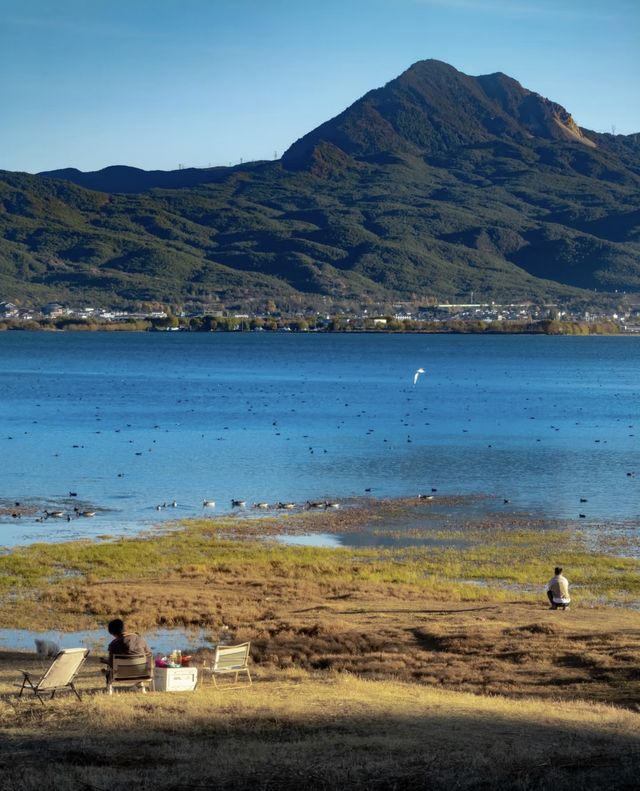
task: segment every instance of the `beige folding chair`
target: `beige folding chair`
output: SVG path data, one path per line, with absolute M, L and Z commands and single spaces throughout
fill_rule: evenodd
M 154 681 L 152 657 L 142 654 L 140 655 L 114 655 L 112 666 L 107 676 L 107 692 L 112 696 L 114 685 L 122 685 L 131 687 L 136 686 L 140 688 L 142 692 L 147 692 L 146 684 L 154 691 Z
M 238 681 L 238 675 L 242 673 L 246 674 L 249 683 L 240 686 L 252 686 L 252 681 L 248 666 L 250 642 L 245 643 L 233 646 L 217 646 L 211 666 L 204 665 L 203 670 L 211 675 L 215 686 L 219 688 L 231 688 L 231 685 L 217 685 L 216 676 L 233 674 L 235 678 L 233 682 L 234 686 Z
M 74 692 L 77 698 L 81 701 L 81 697 L 74 684 L 74 680 L 89 654 L 89 649 L 83 648 L 71 648 L 59 651 L 44 674 L 36 681 L 31 672 L 21 670 L 24 676 L 18 697 L 22 697 L 23 692 L 30 689 L 44 706 L 44 700 L 40 694 L 51 692 L 51 700 L 55 695 L 56 691 L 68 688 Z

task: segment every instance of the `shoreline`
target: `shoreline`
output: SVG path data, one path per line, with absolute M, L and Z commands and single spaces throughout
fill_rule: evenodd
M 79 541 L 100 543 L 122 539 L 147 538 L 161 533 L 212 521 L 225 526 L 225 535 L 232 539 L 256 538 L 255 526 L 259 524 L 265 538 L 278 536 L 286 542 L 286 537 L 324 535 L 343 536 L 343 543 L 314 544 L 316 546 L 349 547 L 348 536 L 360 533 L 364 535 L 412 536 L 416 540 L 451 528 L 471 530 L 495 526 L 541 530 L 574 530 L 591 534 L 597 549 L 599 543 L 610 541 L 607 550 L 615 553 L 615 537 L 624 557 L 640 557 L 640 541 L 632 542 L 638 529 L 637 520 L 630 518 L 590 518 L 586 520 L 556 516 L 525 508 L 515 508 L 501 497 L 493 494 L 452 494 L 430 493 L 411 496 L 394 496 L 356 495 L 287 504 L 248 504 L 240 508 L 234 507 L 184 516 L 166 504 L 167 518 L 158 520 L 149 516 L 132 530 L 130 522 L 122 531 L 110 532 L 107 524 L 99 534 L 68 536 L 59 531 L 68 529 L 66 515 L 71 517 L 71 523 L 95 527 L 97 523 L 91 517 L 109 513 L 110 509 L 91 501 L 66 497 L 58 499 L 28 499 L 18 503 L 8 496 L 0 501 L 0 532 L 3 524 L 10 525 L 25 517 L 38 523 L 51 524 L 51 537 L 7 545 L 0 542 L 0 555 L 37 543 L 65 544 Z M 51 509 L 48 519 L 44 515 L 47 507 Z M 367 546 L 375 547 L 379 542 L 374 541 Z M 380 526 L 381 522 L 387 523 L 383 530 Z
M 281 319 L 279 326 L 244 327 L 244 320 L 248 325 L 253 321 L 266 321 L 261 318 L 243 320 L 242 324 L 219 326 L 215 328 L 191 326 L 188 319 L 176 325 L 151 319 L 98 322 L 87 320 L 67 318 L 58 321 L 45 319 L 24 321 L 0 320 L 0 331 L 51 332 L 178 332 L 182 333 L 239 332 L 265 332 L 269 334 L 287 332 L 297 333 L 390 335 L 395 334 L 508 335 L 533 335 L 589 337 L 596 336 L 618 336 L 640 337 L 640 330 L 635 328 L 628 330 L 612 319 L 604 319 L 595 322 L 577 319 L 564 321 L 543 320 L 524 321 L 456 320 L 440 323 L 412 320 L 411 324 L 396 328 L 385 327 L 381 328 L 360 326 L 357 319 L 335 319 L 344 323 L 340 326 L 330 327 L 299 327 L 301 319 Z M 211 317 L 199 316 L 194 318 L 201 322 Z

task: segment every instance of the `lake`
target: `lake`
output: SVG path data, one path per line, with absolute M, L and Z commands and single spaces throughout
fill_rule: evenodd
M 0 497 L 6 513 L 0 517 L 0 543 L 6 546 L 37 541 L 133 533 L 166 519 L 231 512 L 232 497 L 251 503 L 413 495 L 437 490 L 435 496 L 481 494 L 509 500 L 509 508 L 573 519 L 583 514 L 587 522 L 636 520 L 640 514 L 640 340 L 632 337 L 588 337 L 252 333 L 89 333 L 1 332 L 0 337 Z M 74 517 L 39 521 L 45 507 Z M 10 516 L 14 501 L 34 511 L 17 519 Z M 76 519 L 74 510 L 96 510 L 96 517 Z M 420 366 L 426 370 L 413 387 L 413 374 Z M 203 508 L 203 500 L 215 500 L 216 508 Z

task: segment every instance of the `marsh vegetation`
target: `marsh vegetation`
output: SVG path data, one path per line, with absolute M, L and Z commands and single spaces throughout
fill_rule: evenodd
M 281 534 L 358 532 L 365 521 L 379 532 L 403 504 L 389 504 L 388 509 L 341 511 L 250 520 L 218 519 L 176 523 L 140 538 L 36 545 L 0 556 L 0 626 L 98 628 L 116 612 L 142 632 L 160 626 L 202 626 L 213 639 L 252 640 L 253 689 L 218 692 L 208 685 L 191 694 L 120 695 L 111 700 L 98 693 L 102 684 L 96 656 L 91 658 L 80 682 L 87 693 L 81 706 L 67 698 L 46 707 L 28 699 L 18 705 L 10 692 L 20 667 L 37 662 L 27 655 L 0 650 L 0 724 L 8 745 L 2 766 L 14 788 L 124 788 L 131 784 L 154 789 L 210 788 L 401 788 L 490 787 L 549 788 L 631 787 L 639 760 L 640 650 L 639 569 L 634 532 L 598 530 L 510 515 L 445 527 L 413 526 L 407 533 L 429 532 L 438 542 L 427 546 L 327 548 L 284 545 L 272 539 Z M 565 613 L 548 611 L 543 589 L 554 563 L 562 561 L 573 586 L 573 608 Z M 200 648 L 195 659 L 202 662 L 210 649 Z M 43 748 L 49 757 L 46 768 L 40 759 Z

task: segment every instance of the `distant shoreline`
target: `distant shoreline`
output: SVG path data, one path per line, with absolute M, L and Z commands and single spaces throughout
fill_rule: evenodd
M 268 324 L 262 320 L 243 320 L 217 319 L 208 321 L 212 317 L 194 317 L 187 319 L 163 320 L 144 320 L 109 322 L 102 322 L 68 319 L 17 321 L 8 320 L 0 321 L 0 332 L 187 332 L 191 333 L 212 332 L 238 332 L 350 334 L 370 334 L 511 335 L 612 336 L 640 336 L 640 331 L 626 330 L 613 321 L 605 320 L 597 322 L 544 320 L 531 322 L 463 321 L 455 320 L 440 323 L 428 322 L 402 322 L 400 326 L 386 326 L 374 327 L 360 326 L 357 321 L 337 320 L 329 325 L 311 327 L 307 321 L 296 319 L 281 319 L 276 323 Z

